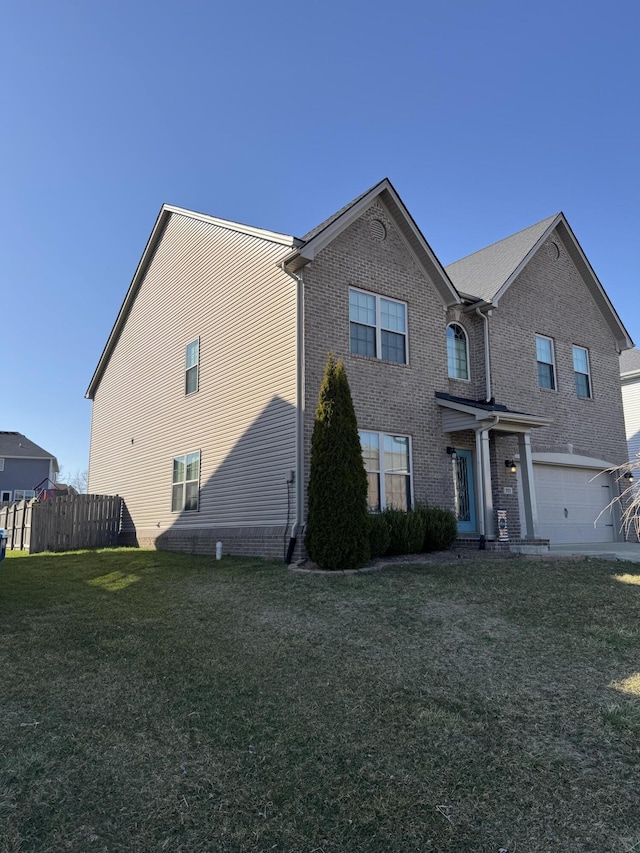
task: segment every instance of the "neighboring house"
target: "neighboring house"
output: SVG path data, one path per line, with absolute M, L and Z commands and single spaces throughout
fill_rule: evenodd
M 634 349 L 622 352 L 620 356 L 620 374 L 625 421 L 629 460 L 637 460 L 640 455 L 640 350 Z
M 54 480 L 59 468 L 55 457 L 18 432 L 0 431 L 0 503 L 34 498 L 36 487 L 45 480 Z
M 420 501 L 456 509 L 461 537 L 490 544 L 498 537 L 497 511 L 504 511 L 513 547 L 533 547 L 542 540 L 561 542 L 614 539 L 620 534 L 610 511 L 593 522 L 617 492 L 611 477 L 599 473 L 627 458 L 617 354 L 633 344 L 561 212 L 444 269 L 389 181 L 385 179 L 300 239 L 164 205 L 86 393 L 93 402 L 89 491 L 124 497 L 123 542 L 211 553 L 220 539 L 226 553 L 284 554 L 289 536 L 303 533 L 311 436 L 318 392 L 329 350 L 345 362 L 360 430 L 372 511 L 388 505 L 406 507 Z

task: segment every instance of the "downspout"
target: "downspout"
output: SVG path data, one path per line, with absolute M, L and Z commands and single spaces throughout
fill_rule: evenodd
M 285 562 L 290 565 L 298 536 L 303 534 L 305 524 L 304 503 L 304 390 L 304 286 L 303 271 L 298 275 L 286 269 L 284 262 L 280 266 L 283 271 L 296 281 L 296 437 L 295 450 L 296 460 L 295 477 L 296 511 L 295 521 L 292 526 Z
M 475 312 L 484 322 L 484 350 L 485 372 L 485 386 L 486 402 L 491 402 L 492 398 L 491 367 L 490 362 L 489 329 L 489 325 L 488 316 L 480 311 L 480 307 L 476 307 Z

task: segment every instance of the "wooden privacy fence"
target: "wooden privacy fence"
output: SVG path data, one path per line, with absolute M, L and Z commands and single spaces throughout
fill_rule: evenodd
M 0 507 L 0 529 L 4 529 L 7 540 L 7 549 L 27 550 L 31 553 L 46 551 L 62 551 L 96 547 L 111 547 L 116 546 L 121 523 L 122 499 L 118 496 L 90 495 L 81 494 L 57 497 L 41 501 L 24 501 Z

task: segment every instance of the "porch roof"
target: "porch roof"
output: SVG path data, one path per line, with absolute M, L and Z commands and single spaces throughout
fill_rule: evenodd
M 505 432 L 528 432 L 533 428 L 544 427 L 552 423 L 552 419 L 513 410 L 502 404 L 498 404 L 493 400 L 489 402 L 454 396 L 443 392 L 435 392 L 437 404 L 443 409 L 443 428 L 445 432 L 455 432 L 467 430 L 490 429 Z

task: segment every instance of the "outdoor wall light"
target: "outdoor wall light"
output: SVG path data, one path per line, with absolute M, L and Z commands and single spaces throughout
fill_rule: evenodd
M 514 460 L 505 460 L 505 467 L 509 469 L 511 473 L 516 473 L 516 464 Z
M 457 453 L 455 448 L 451 446 L 447 446 L 446 450 L 447 454 L 451 457 L 451 462 L 455 462 L 457 458 Z
M 629 471 L 624 474 L 624 479 L 626 479 L 629 484 L 633 482 L 634 478 L 634 477 L 631 471 Z

